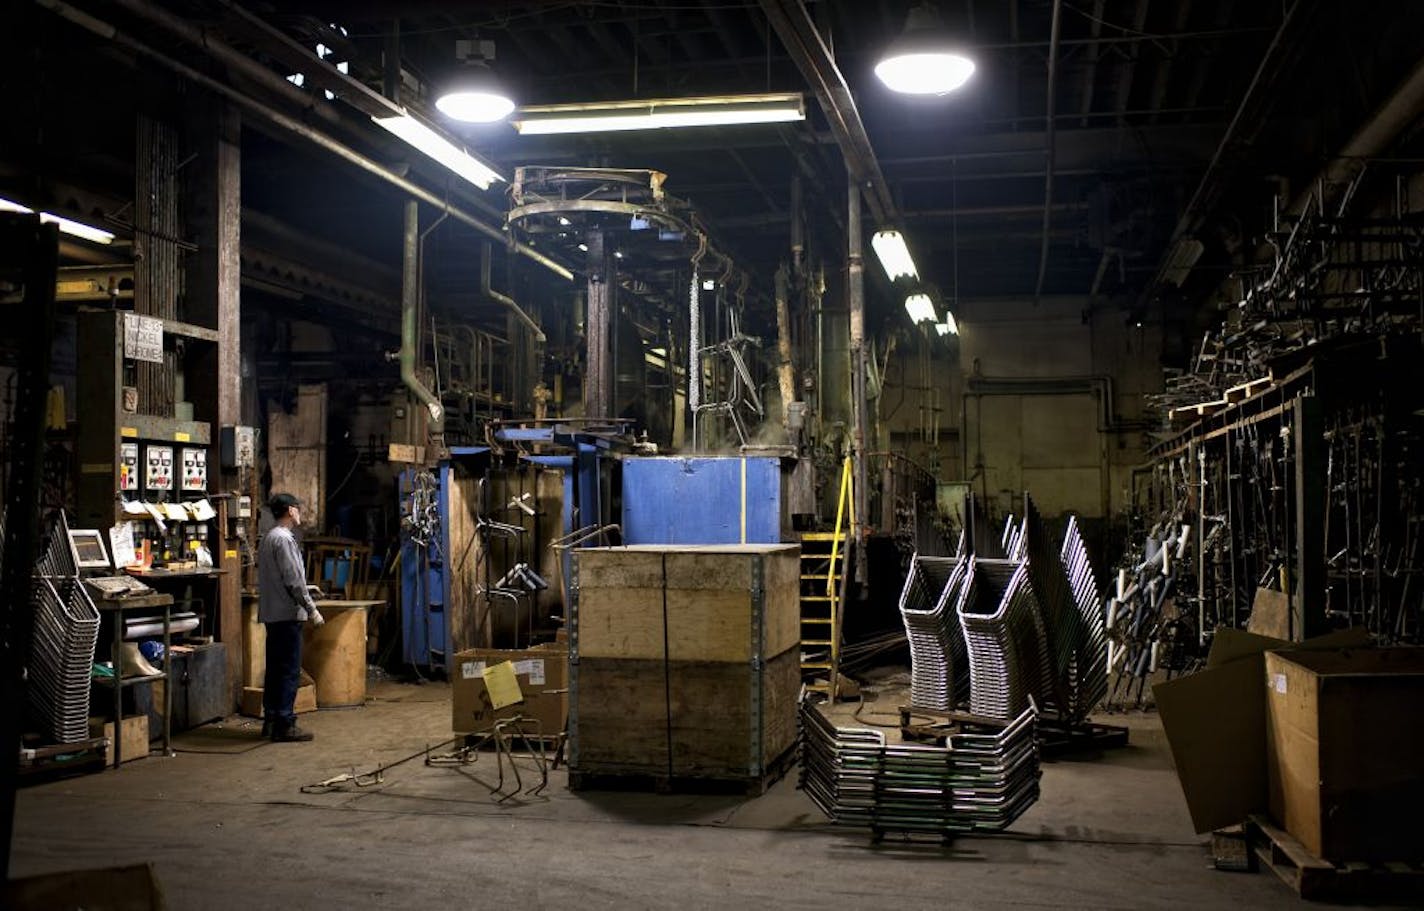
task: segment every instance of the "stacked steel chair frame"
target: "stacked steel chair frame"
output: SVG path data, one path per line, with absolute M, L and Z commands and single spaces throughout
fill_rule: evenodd
M 887 831 L 946 835 L 999 832 L 1011 825 L 1039 797 L 1039 768 L 1035 732 L 1035 712 L 1030 707 L 1010 723 L 991 733 L 951 733 L 946 747 L 888 744 L 882 732 L 860 728 L 839 728 L 832 724 L 814 700 L 803 698 L 800 711 L 802 743 L 801 787 L 835 824 L 870 828 L 876 835 Z
M 32 587 L 35 622 L 28 671 L 30 703 L 46 730 L 55 743 L 73 743 L 87 739 L 91 674 L 100 621 L 99 613 L 80 581 L 63 513 L 55 514 L 35 570 Z
M 1044 700 L 1047 680 L 1045 641 L 1039 620 L 1039 612 L 1024 560 L 971 560 L 957 607 L 969 655 L 970 671 L 970 712 L 980 716 L 1007 720 L 1023 713 L 1031 699 Z
M 954 557 L 930 557 L 914 556 L 900 597 L 899 606 L 911 653 L 911 707 L 949 712 L 966 701 L 969 691 L 969 672 L 968 657 L 962 630 L 955 611 L 959 592 L 965 578 L 968 563 L 964 558 L 965 543 L 961 535 L 958 555 Z
M 1108 689 L 1108 641 L 1104 608 L 1085 545 L 1078 527 L 1076 517 L 1070 517 L 1065 531 L 1061 557 L 1079 619 L 1078 636 L 1070 684 L 1072 692 L 1072 721 L 1083 721 L 1092 710 L 1106 698 Z

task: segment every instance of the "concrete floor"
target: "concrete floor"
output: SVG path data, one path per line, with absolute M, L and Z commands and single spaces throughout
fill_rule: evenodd
M 1131 746 L 1091 760 L 1044 763 L 1041 800 L 1003 836 L 940 842 L 894 838 L 873 846 L 865 832 L 831 827 L 795 784 L 794 771 L 759 799 L 567 791 L 562 770 L 552 772 L 546 792 L 499 802 L 491 795 L 499 770 L 493 752 L 466 769 L 427 767 L 418 759 L 389 771 L 382 786 L 306 795 L 300 786 L 393 761 L 449 737 L 449 687 L 374 683 L 366 707 L 303 716 L 318 739 L 303 745 L 259 742 L 255 723 L 238 717 L 182 737 L 172 758 L 153 756 L 111 771 L 27 787 L 19 795 L 12 872 L 15 876 L 151 861 L 174 909 L 469 907 L 510 902 L 529 908 L 721 908 L 754 901 L 778 908 L 998 908 L 1293 907 L 1300 903 L 1272 873 L 1232 874 L 1212 870 L 1202 838 L 1193 834 L 1156 715 L 1136 713 L 1111 719 L 1132 726 Z M 867 696 L 860 721 L 894 725 L 901 696 L 889 690 Z M 519 764 L 527 786 L 538 776 L 528 759 Z

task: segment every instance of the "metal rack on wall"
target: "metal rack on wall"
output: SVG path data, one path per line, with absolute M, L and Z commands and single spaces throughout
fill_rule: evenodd
M 1238 400 L 1221 402 L 1152 452 L 1152 461 L 1138 472 L 1134 493 L 1140 512 L 1152 522 L 1142 546 L 1129 557 L 1125 588 L 1130 590 L 1142 565 L 1155 563 L 1178 613 L 1131 635 L 1118 628 L 1117 640 L 1160 641 L 1159 662 L 1182 669 L 1199 655 L 1216 627 L 1252 628 L 1296 641 L 1342 626 L 1363 625 L 1381 641 L 1419 643 L 1424 635 L 1424 556 L 1420 545 L 1424 434 L 1424 371 L 1419 337 L 1396 332 L 1386 335 L 1342 336 L 1275 361 L 1271 375 Z M 1131 647 L 1121 665 L 1133 665 Z

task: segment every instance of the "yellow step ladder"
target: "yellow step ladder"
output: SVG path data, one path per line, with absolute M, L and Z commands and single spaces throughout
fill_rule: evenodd
M 808 689 L 826 693 L 832 700 L 837 690 L 841 644 L 842 605 L 848 560 L 848 531 L 854 521 L 851 487 L 851 459 L 847 457 L 843 464 L 834 530 L 829 532 L 809 532 L 801 534 L 800 614 L 801 632 L 801 670 Z

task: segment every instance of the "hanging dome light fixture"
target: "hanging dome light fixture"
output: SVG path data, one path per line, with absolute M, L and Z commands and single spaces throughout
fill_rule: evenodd
M 461 40 L 456 42 L 456 55 L 463 63 L 441 87 L 434 104 L 440 112 L 451 119 L 467 123 L 491 123 L 505 120 L 516 106 L 510 94 L 488 66 L 494 55 L 494 42 Z
M 937 8 L 931 3 L 919 2 L 909 11 L 903 31 L 889 46 L 874 69 L 877 76 L 887 87 L 896 92 L 919 95 L 945 95 L 962 87 L 972 76 L 976 68 L 975 64 L 952 34 L 946 30 Z

